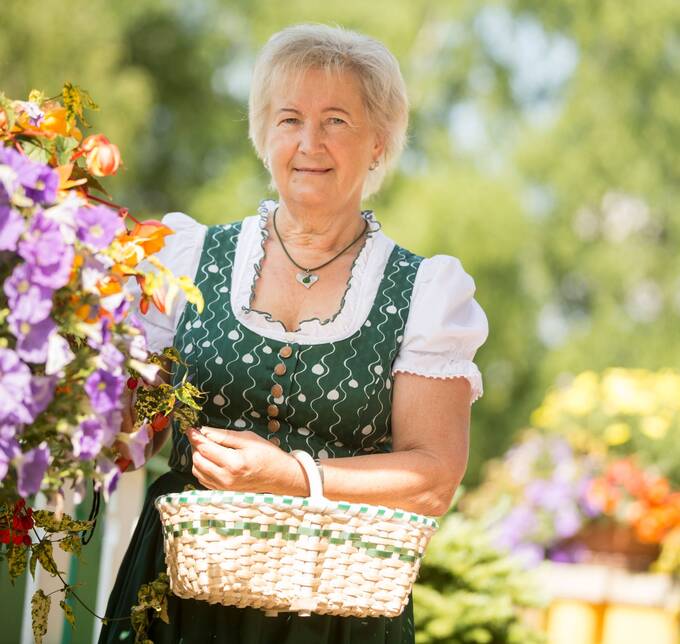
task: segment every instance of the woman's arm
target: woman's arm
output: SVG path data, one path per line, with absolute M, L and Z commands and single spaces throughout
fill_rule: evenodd
M 392 419 L 393 453 L 321 460 L 324 471 L 324 495 L 331 499 L 385 505 L 439 517 L 448 511 L 454 494 L 465 472 L 468 458 L 471 387 L 465 378 L 438 379 L 397 372 L 394 379 Z
M 462 378 L 437 379 L 403 373 L 397 373 L 394 380 L 392 416 L 393 452 L 321 460 L 324 471 L 324 494 L 329 499 L 384 505 L 432 516 L 440 516 L 448 511 L 453 495 L 463 476 L 467 463 L 471 389 L 467 380 Z M 200 482 L 210 489 L 224 489 L 304 496 L 308 495 L 308 486 L 301 466 L 292 456 L 253 432 L 226 430 L 204 427 L 201 432 L 190 430 L 187 434 L 193 449 L 193 472 Z

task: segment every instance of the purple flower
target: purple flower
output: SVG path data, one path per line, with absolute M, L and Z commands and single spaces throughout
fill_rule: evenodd
M 28 117 L 30 124 L 34 126 L 38 126 L 43 121 L 44 117 L 44 112 L 37 103 L 30 101 L 18 101 L 19 104 Z
M 57 326 L 53 320 L 49 317 L 37 323 L 32 323 L 18 319 L 12 313 L 8 318 L 10 329 L 17 339 L 16 352 L 22 360 L 33 363 L 43 363 L 47 360 L 48 352 L 48 347 L 50 336 L 56 331 Z
M 10 169 L 1 172 L 0 183 L 6 196 L 1 199 L 5 201 L 9 201 L 20 184 L 24 188 L 25 195 L 37 203 L 53 203 L 56 198 L 56 193 L 59 182 L 58 174 L 47 165 L 33 161 L 14 149 L 7 147 L 0 147 L 0 163 Z
M 127 436 L 129 440 L 128 445 L 129 452 L 135 468 L 140 468 L 146 462 L 145 449 L 151 438 L 153 432 L 149 424 L 144 424 L 135 432 L 128 434 Z
M 121 297 L 120 302 L 115 308 L 112 312 L 113 318 L 116 323 L 120 323 L 124 320 L 128 313 L 130 308 L 130 304 L 125 297 Z M 105 304 L 108 302 L 107 298 L 103 298 L 102 303 Z
M 21 453 L 19 445 L 14 437 L 16 430 L 12 426 L 0 426 L 0 482 L 4 479 L 7 474 L 10 462 Z
M 580 528 L 582 523 L 581 516 L 573 505 L 569 504 L 565 504 L 565 506 L 557 511 L 554 518 L 555 524 L 555 528 L 557 535 L 561 538 L 567 538 L 573 536 Z
M 25 194 L 36 203 L 49 205 L 55 202 L 57 191 L 59 184 L 59 176 L 56 171 L 46 165 L 38 164 L 38 168 L 35 180 L 32 185 L 24 186 Z
M 76 214 L 77 236 L 79 240 L 89 245 L 96 250 L 101 250 L 109 246 L 116 236 L 122 230 L 124 226 L 121 219 L 117 213 L 109 207 L 103 206 L 97 206 L 93 207 L 81 207 Z
M 18 478 L 17 485 L 18 492 L 23 498 L 37 493 L 40 489 L 41 484 L 49 463 L 50 457 L 50 452 L 46 442 L 42 442 L 39 446 L 25 453 L 20 457 L 17 469 Z
M 63 373 L 63 368 L 74 359 L 75 355 L 71 350 L 67 340 L 57 333 L 53 333 L 49 338 L 48 343 L 47 357 L 45 367 L 45 373 L 48 375 L 59 375 Z
M 519 505 L 515 507 L 500 523 L 498 527 L 499 531 L 497 541 L 498 545 L 510 549 L 514 549 L 537 528 L 537 520 L 534 512 L 531 507 Z
M 30 228 L 18 246 L 19 254 L 32 268 L 32 281 L 53 289 L 57 289 L 67 284 L 69 279 L 74 257 L 74 248 L 65 243 L 61 234 L 58 224 L 46 217 L 43 213 L 39 212 L 32 220 Z
M 98 419 L 92 418 L 83 421 L 73 435 L 72 440 L 74 455 L 82 460 L 94 459 L 101 449 L 104 432 L 101 422 Z
M 31 383 L 31 395 L 27 405 L 33 417 L 35 418 L 46 409 L 54 397 L 56 382 L 56 377 L 44 376 L 33 376 Z
M 17 265 L 10 276 L 6 280 L 4 284 L 4 291 L 7 297 L 11 313 L 16 319 L 33 323 L 44 320 L 52 310 L 52 290 L 32 281 L 33 270 L 30 265 L 23 263 Z
M 0 348 L 0 424 L 18 424 L 29 423 L 33 421 L 33 417 L 27 405 L 31 395 L 31 372 L 27 365 L 22 362 L 12 349 Z
M 522 543 L 515 547 L 512 553 L 524 568 L 528 568 L 535 567 L 543 561 L 544 557 L 544 549 L 542 546 L 532 543 Z
M 105 502 L 107 502 L 110 496 L 116 488 L 120 475 L 120 470 L 114 462 L 105 457 L 99 457 L 96 461 L 96 469 L 102 477 L 102 481 L 95 483 L 95 489 L 102 489 Z
M 15 251 L 19 239 L 25 228 L 25 222 L 22 215 L 8 205 L 0 204 L 0 251 Z
M 124 384 L 123 377 L 112 374 L 102 369 L 98 369 L 87 378 L 84 388 L 89 397 L 93 409 L 100 414 L 105 414 L 120 407 L 120 401 Z
M 531 503 L 540 508 L 552 511 L 557 511 L 569 502 L 573 496 L 573 491 L 570 485 L 564 482 L 542 479 L 537 479 L 530 482 L 527 486 L 525 492 L 526 497 Z
M 112 344 L 104 344 L 100 349 L 98 359 L 98 363 L 101 368 L 106 370 L 111 373 L 116 374 L 120 374 L 125 359 L 123 354 Z
M 121 410 L 114 410 L 104 414 L 100 414 L 98 418 L 101 424 L 103 431 L 102 440 L 102 444 L 107 447 L 111 447 L 117 437 L 117 436 L 121 429 L 123 416 Z

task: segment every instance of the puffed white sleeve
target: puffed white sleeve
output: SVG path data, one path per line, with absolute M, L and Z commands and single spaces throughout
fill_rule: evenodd
M 477 350 L 488 337 L 488 322 L 484 311 L 474 298 L 475 284 L 471 276 L 466 273 L 458 259 L 450 256 L 438 255 L 422 261 L 415 280 L 410 309 L 401 346 L 393 364 L 392 373 L 404 372 L 434 378 L 447 378 L 464 377 L 471 383 L 473 403 L 483 394 L 482 376 L 473 359 Z
M 163 216 L 162 223 L 175 232 L 164 239 L 165 245 L 155 256 L 176 276 L 186 275 L 193 280 L 197 271 L 207 227 L 182 212 L 172 212 Z M 176 327 L 186 302 L 184 294 L 180 291 L 170 312 L 161 313 L 152 304 L 145 315 L 139 309 L 140 289 L 135 279 L 129 279 L 125 289 L 135 297 L 131 307 L 132 313 L 145 330 L 148 350 L 154 352 L 159 352 L 164 348 L 173 344 Z M 154 271 L 156 269 L 144 261 L 140 266 L 145 270 Z

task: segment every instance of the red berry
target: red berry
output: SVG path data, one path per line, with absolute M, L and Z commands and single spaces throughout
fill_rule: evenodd
M 131 459 L 123 458 L 125 457 L 119 457 L 115 462 L 121 472 L 125 472 L 131 463 Z
M 31 545 L 32 541 L 30 536 L 28 535 L 24 535 L 23 540 L 24 545 L 29 546 Z
M 127 381 L 127 387 L 131 390 L 135 390 L 138 385 L 138 379 L 133 377 L 129 377 Z
M 5 529 L 4 530 L 0 530 L 0 543 L 10 543 L 10 531 Z
M 155 432 L 163 430 L 168 425 L 169 421 L 169 417 L 159 413 L 154 416 L 151 424 L 152 428 Z

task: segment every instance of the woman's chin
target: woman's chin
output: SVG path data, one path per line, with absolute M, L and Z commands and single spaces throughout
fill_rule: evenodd
M 293 201 L 302 205 L 307 205 L 312 206 L 318 204 L 327 204 L 330 198 L 332 200 L 333 190 L 323 190 L 316 186 L 305 186 L 297 185 L 289 193 L 289 198 Z

